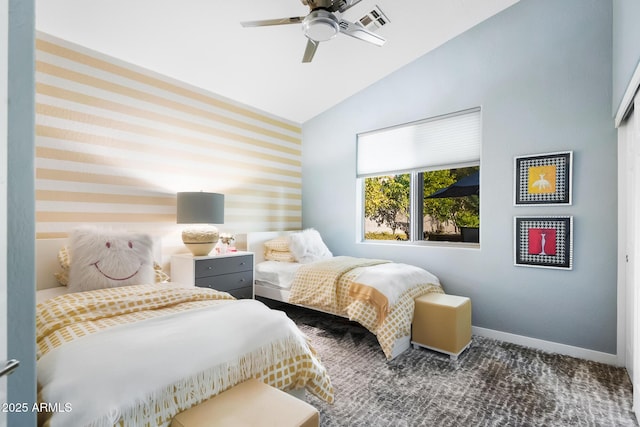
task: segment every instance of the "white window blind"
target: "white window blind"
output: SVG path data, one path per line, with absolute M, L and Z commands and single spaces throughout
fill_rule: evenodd
M 459 112 L 385 129 L 359 134 L 357 140 L 357 176 L 361 177 L 416 170 L 437 169 L 441 166 L 447 168 L 478 163 L 480 159 L 481 123 L 480 108 Z

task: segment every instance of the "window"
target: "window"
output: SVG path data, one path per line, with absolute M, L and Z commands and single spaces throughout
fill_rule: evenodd
M 457 242 L 479 242 L 479 226 L 480 112 L 477 108 L 404 125 L 358 135 L 357 148 L 357 176 L 363 192 L 362 201 L 363 240 L 383 240 Z

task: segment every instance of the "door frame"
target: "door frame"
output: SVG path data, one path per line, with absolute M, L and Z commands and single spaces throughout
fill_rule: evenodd
M 617 354 L 620 365 L 626 368 L 633 386 L 633 412 L 640 411 L 640 269 L 640 204 L 640 132 L 640 64 L 638 64 L 625 93 L 615 116 L 615 125 L 618 130 L 618 258 L 617 305 L 618 309 Z
M 640 221 L 638 221 L 640 206 L 638 199 L 640 195 L 640 139 L 635 133 L 635 123 L 640 115 L 634 110 L 618 129 L 618 272 L 618 307 L 619 311 L 618 320 L 618 355 L 622 360 L 622 365 L 626 367 L 634 389 L 634 410 L 640 408 L 640 397 L 638 392 L 640 384 L 638 377 L 640 373 L 638 359 L 640 353 L 638 335 L 640 328 L 638 321 L 638 314 L 640 293 L 638 291 L 638 264 L 639 256 L 638 245 L 640 238 Z
M 8 140 L 8 60 L 9 54 L 8 50 L 9 4 L 8 0 L 0 0 L 0 28 L 4 29 L 0 33 L 0 129 L 6 130 L 0 134 L 0 320 L 0 364 L 8 359 L 7 340 L 7 214 L 8 200 L 7 192 Z M 0 403 L 6 402 L 7 396 L 7 379 L 3 375 L 0 379 Z M 7 417 L 5 411 L 0 411 L 0 427 L 7 426 Z

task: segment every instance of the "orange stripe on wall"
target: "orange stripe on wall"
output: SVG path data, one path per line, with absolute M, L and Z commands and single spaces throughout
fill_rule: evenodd
M 54 239 L 67 238 L 69 234 L 68 232 L 39 232 L 37 233 L 36 234 L 36 239 Z
M 175 223 L 176 219 L 176 214 L 141 213 L 109 213 L 87 212 L 55 212 L 41 211 L 36 213 L 36 221 L 41 222 L 63 222 L 86 223 L 137 223 L 170 222 Z
M 282 215 L 284 216 L 276 215 L 270 215 L 266 216 L 259 216 L 259 220 L 263 222 L 300 222 L 300 216 Z M 252 221 L 256 221 L 256 215 L 234 215 L 234 222 L 244 223 L 251 224 Z
M 167 222 L 176 223 L 176 214 L 140 213 L 112 213 L 90 212 L 59 212 L 41 211 L 36 213 L 36 220 L 39 222 L 58 222 L 62 223 L 66 222 L 81 223 L 140 223 Z M 260 220 L 264 222 L 294 222 L 299 220 L 299 216 L 287 216 L 272 215 L 268 216 L 259 216 Z M 257 215 L 236 215 L 233 222 L 250 222 L 256 220 Z
M 258 210 L 268 209 L 270 211 L 276 211 L 280 210 L 285 211 L 297 211 L 301 210 L 301 205 L 294 205 L 279 203 L 272 203 L 268 202 L 262 203 L 258 202 L 254 202 L 234 201 L 225 199 L 225 207 L 228 209 L 242 209 L 249 210 L 253 209 L 257 211 Z M 225 193 L 225 195 L 229 195 L 231 193 Z M 234 220 L 236 217 L 234 214 Z
M 88 203 L 105 203 L 122 204 L 168 206 L 176 206 L 176 196 L 172 195 L 165 197 L 130 195 L 95 193 L 46 190 L 36 190 L 35 194 L 36 200 L 41 201 L 75 202 Z
M 229 191 L 229 193 L 238 196 L 257 197 L 281 199 L 302 200 L 302 195 L 299 193 L 284 192 L 278 191 L 280 192 L 265 190 L 265 191 L 253 189 L 243 188 L 234 188 Z
M 169 195 L 165 197 L 148 196 L 82 192 L 47 190 L 36 190 L 35 195 L 37 201 L 75 202 L 84 203 L 117 204 L 161 206 L 176 206 L 176 195 Z M 302 209 L 300 205 L 295 205 L 265 202 L 266 203 L 255 202 L 233 201 L 226 197 L 224 206 L 228 209 L 264 209 L 275 210 L 280 209 L 288 211 L 293 211 Z M 226 196 L 232 196 L 233 192 L 226 192 Z
M 159 186 L 154 186 L 151 182 L 135 177 L 119 176 L 82 172 L 43 168 L 36 168 L 36 179 L 75 182 L 97 184 L 119 185 L 126 186 L 143 188 L 146 190 L 156 191 L 160 193 L 166 193 L 166 190 Z

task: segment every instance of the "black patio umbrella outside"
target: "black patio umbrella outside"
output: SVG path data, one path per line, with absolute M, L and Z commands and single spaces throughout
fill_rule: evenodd
M 479 194 L 479 171 L 462 178 L 449 186 L 439 190 L 426 197 L 429 198 L 442 198 L 461 197 Z

